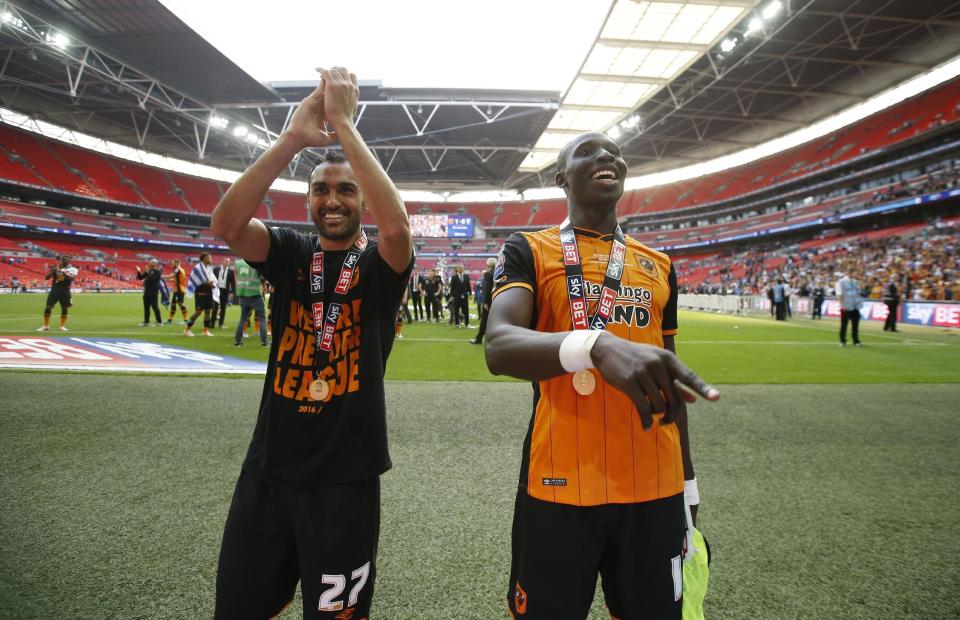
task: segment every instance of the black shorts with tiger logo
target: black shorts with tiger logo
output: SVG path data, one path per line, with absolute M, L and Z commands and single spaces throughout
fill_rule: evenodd
M 211 290 L 210 288 L 203 289 L 198 287 L 194 293 L 195 305 L 195 310 L 197 311 L 212 310 L 215 306 Z
M 594 597 L 598 574 L 601 578 L 605 602 L 611 616 L 617 620 L 649 619 L 680 620 L 682 611 L 682 554 L 685 525 L 683 494 L 632 504 L 610 504 L 583 507 L 532 499 L 522 486 L 517 494 L 513 525 L 511 577 L 507 596 L 510 612 L 516 620 L 582 620 L 588 615 Z
M 46 301 L 46 307 L 52 307 L 59 303 L 62 309 L 68 309 L 72 304 L 72 297 L 70 289 L 62 289 L 52 288 L 48 294 Z

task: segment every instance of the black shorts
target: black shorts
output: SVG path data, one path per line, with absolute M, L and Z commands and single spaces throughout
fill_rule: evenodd
M 304 618 L 350 618 L 358 620 L 369 615 L 374 588 L 380 512 L 379 477 L 358 482 L 297 489 L 275 487 L 262 482 L 244 470 L 239 477 L 225 527 L 217 572 L 215 618 L 260 620 L 277 615 L 293 598 L 297 583 L 301 582 Z
M 507 597 L 510 611 L 517 620 L 582 620 L 588 613 L 593 600 L 598 574 L 601 578 L 605 601 L 611 616 L 619 620 L 647 618 L 680 620 L 682 611 L 682 554 L 685 520 L 682 494 L 649 502 L 582 507 L 547 502 L 531 498 L 522 487 L 517 496 L 513 525 L 511 578 Z
M 72 297 L 69 289 L 65 290 L 51 289 L 46 300 L 46 307 L 52 307 L 58 303 L 61 305 L 61 309 L 64 310 L 72 305 Z
M 171 296 L 171 305 L 184 305 L 184 292 L 173 292 Z
M 195 311 L 212 310 L 215 306 L 212 294 L 208 288 L 205 293 L 198 290 L 194 293 L 195 297 Z

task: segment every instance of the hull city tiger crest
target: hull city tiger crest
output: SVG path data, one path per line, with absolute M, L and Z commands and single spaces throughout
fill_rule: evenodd
M 655 262 L 648 257 L 635 254 L 636 261 L 642 272 L 651 277 L 652 278 L 659 278 L 658 270 Z

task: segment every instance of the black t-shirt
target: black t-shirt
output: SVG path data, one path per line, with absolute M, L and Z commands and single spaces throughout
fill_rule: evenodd
M 374 241 L 360 255 L 348 294 L 337 297 L 345 305 L 336 326 L 332 349 L 320 375 L 331 383 L 331 397 L 322 405 L 309 398 L 308 387 L 312 380 L 315 345 L 310 288 L 310 264 L 317 247 L 317 237 L 282 228 L 270 228 L 271 246 L 265 263 L 248 263 L 273 285 L 272 344 L 257 423 L 243 468 L 255 476 L 273 484 L 301 486 L 344 482 L 377 476 L 391 467 L 386 434 L 384 378 L 386 363 L 394 342 L 395 319 L 414 258 L 403 274 L 395 273 L 381 258 Z M 347 251 L 324 252 L 324 305 L 327 309 Z
M 143 287 L 145 293 L 158 293 L 160 288 L 160 282 L 162 275 L 161 270 L 152 268 L 144 272 L 138 272 L 137 277 L 139 279 L 144 280 Z
M 438 295 L 442 286 L 442 282 L 439 276 L 431 278 L 427 278 L 424 282 L 423 286 L 425 295 L 429 297 L 434 297 Z

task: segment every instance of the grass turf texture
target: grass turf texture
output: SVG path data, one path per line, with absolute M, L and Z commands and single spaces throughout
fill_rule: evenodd
M 708 618 L 955 618 L 960 611 L 955 546 L 960 530 L 954 515 L 960 465 L 956 411 L 958 385 L 897 386 L 727 386 L 721 402 L 694 407 L 693 436 L 704 499 L 700 522 L 715 551 Z M 253 379 L 126 377 L 5 372 L 0 375 L 0 464 L 3 474 L 0 513 L 0 606 L 26 618 L 68 617 L 177 618 L 210 617 L 220 533 L 236 476 L 250 435 L 261 384 Z M 521 384 L 394 382 L 387 387 L 394 470 L 383 477 L 383 521 L 374 618 L 503 618 L 511 516 L 521 440 L 528 420 L 529 387 Z M 201 390 L 218 395 L 200 410 L 191 395 Z M 606 617 L 598 600 L 590 618 Z M 300 616 L 299 600 L 285 618 Z M 454 393 L 459 406 L 442 406 Z
M 960 528 L 952 514 L 960 484 L 959 431 L 955 420 L 959 396 L 956 335 L 906 325 L 904 334 L 884 334 L 876 324 L 864 325 L 864 349 L 836 347 L 836 322 L 787 322 L 681 313 L 680 355 L 710 381 L 724 385 L 721 402 L 693 407 L 692 437 L 704 501 L 700 524 L 712 543 L 715 560 L 706 614 L 713 618 L 956 618 L 960 612 L 959 572 L 953 550 Z M 0 609 L 15 610 L 18 617 L 210 617 L 220 534 L 234 484 L 253 426 L 262 380 L 0 371 Z M 521 441 L 529 420 L 530 387 L 520 382 L 493 384 L 483 365 L 481 348 L 465 344 L 476 332 L 423 324 L 408 326 L 393 352 L 388 375 L 391 379 L 432 378 L 443 382 L 392 381 L 387 387 L 390 433 L 395 469 L 383 478 L 383 523 L 373 618 L 504 618 L 509 536 Z M 137 328 L 141 303 L 137 295 L 79 295 L 67 335 L 134 337 L 262 360 L 267 353 L 258 347 L 232 348 L 232 331 L 189 340 L 158 328 Z M 39 295 L 0 296 L 0 335 L 34 335 L 43 301 Z M 217 396 L 199 410 L 192 395 L 202 390 Z M 598 599 L 589 617 L 607 618 Z M 300 599 L 283 617 L 300 617 Z
M 812 321 L 801 317 L 788 322 L 776 322 L 764 317 L 753 318 L 681 312 L 677 346 L 680 357 L 710 382 L 727 384 L 870 383 L 960 382 L 957 362 L 960 358 L 960 335 L 927 327 L 902 325 L 900 334 L 884 333 L 880 323 L 861 321 L 863 348 L 838 348 L 837 320 Z M 266 361 L 267 350 L 260 347 L 255 333 L 245 341 L 245 347 L 233 348 L 233 335 L 239 313 L 238 307 L 229 307 L 224 330 L 214 330 L 215 338 L 184 338 L 181 326 L 137 327 L 142 315 L 141 297 L 136 294 L 93 294 L 76 294 L 67 333 L 56 332 L 58 307 L 52 319 L 53 330 L 42 335 L 61 336 L 135 338 L 212 353 Z M 388 367 L 388 380 L 464 381 L 513 381 L 504 377 L 494 377 L 486 370 L 481 347 L 467 344 L 467 340 L 476 336 L 476 320 L 469 329 L 457 329 L 446 324 L 417 323 L 403 327 L 404 340 L 396 342 Z M 36 294 L 0 295 L 0 335 L 37 335 L 34 330 L 40 325 L 44 297 Z M 199 335 L 202 324 L 193 328 Z

